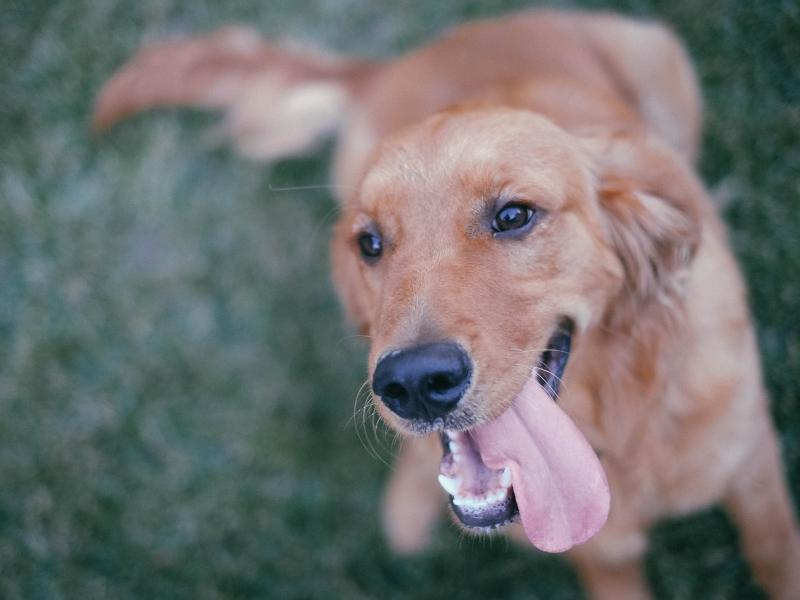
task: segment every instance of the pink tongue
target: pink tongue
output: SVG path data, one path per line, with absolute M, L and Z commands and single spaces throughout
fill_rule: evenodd
M 610 496 L 605 474 L 594 451 L 572 421 L 547 394 L 533 375 L 508 411 L 490 423 L 469 432 L 479 449 L 482 459 L 487 466 L 494 469 L 511 468 L 513 488 L 525 533 L 534 546 L 546 552 L 562 552 L 591 538 L 605 523 L 609 511 Z

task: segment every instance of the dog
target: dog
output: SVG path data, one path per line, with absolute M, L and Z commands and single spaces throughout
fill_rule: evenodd
M 350 321 L 370 338 L 369 369 L 376 409 L 392 428 L 407 435 L 386 491 L 383 514 L 388 543 L 401 554 L 422 549 L 447 504 L 456 524 L 477 534 L 501 528 L 547 552 L 567 552 L 593 598 L 649 598 L 641 564 L 651 524 L 721 502 L 740 530 L 743 549 L 757 578 L 773 599 L 800 599 L 800 535 L 785 483 L 743 284 L 719 217 L 692 167 L 698 155 L 702 109 L 697 80 L 683 47 L 665 26 L 604 13 L 533 11 L 461 26 L 413 52 L 389 61 L 361 60 L 265 41 L 248 29 L 230 26 L 206 36 L 154 44 L 140 52 L 109 81 L 97 99 L 93 125 L 100 130 L 135 112 L 154 107 L 191 105 L 225 111 L 219 130 L 246 156 L 266 161 L 306 152 L 327 137 L 336 136 L 333 173 L 342 211 L 332 241 L 333 280 Z

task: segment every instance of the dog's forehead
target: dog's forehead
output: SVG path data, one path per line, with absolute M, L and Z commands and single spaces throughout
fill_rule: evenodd
M 416 205 L 424 205 L 426 210 L 449 211 L 462 209 L 464 202 L 479 203 L 500 194 L 529 195 L 555 206 L 566 197 L 570 182 L 582 160 L 570 136 L 545 118 L 526 111 L 495 109 L 440 114 L 388 140 L 380 149 L 362 183 L 359 197 L 362 208 L 372 214 L 391 208 L 414 209 Z

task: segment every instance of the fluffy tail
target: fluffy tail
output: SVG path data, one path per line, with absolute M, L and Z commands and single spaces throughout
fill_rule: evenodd
M 247 28 L 234 26 L 221 29 L 207 35 L 154 44 L 144 49 L 120 69 L 102 89 L 97 99 L 93 116 L 94 130 L 104 130 L 120 120 L 137 112 L 156 107 L 191 106 L 225 111 L 219 131 L 244 155 L 256 159 L 269 160 L 305 152 L 334 132 L 358 87 L 375 69 L 374 63 L 333 56 L 306 49 L 280 47 L 265 41 L 255 32 Z

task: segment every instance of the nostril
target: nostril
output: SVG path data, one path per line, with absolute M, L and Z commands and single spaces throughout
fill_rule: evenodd
M 426 378 L 422 386 L 422 395 L 429 401 L 441 406 L 443 408 L 455 404 L 462 396 L 467 382 L 466 378 L 462 374 L 448 373 L 437 373 Z
M 438 373 L 440 374 L 435 374 L 427 378 L 425 387 L 431 392 L 441 394 L 452 390 L 457 384 L 454 377 L 450 374 Z
M 401 402 L 407 400 L 408 392 L 406 388 L 401 384 L 392 382 L 392 383 L 387 384 L 383 390 L 382 396 L 386 398 Z

